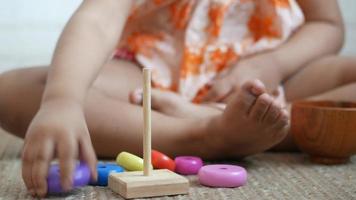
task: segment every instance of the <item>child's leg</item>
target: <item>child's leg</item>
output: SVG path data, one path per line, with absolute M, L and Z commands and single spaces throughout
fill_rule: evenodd
M 323 93 L 332 91 L 339 87 L 356 82 L 356 58 L 348 57 L 330 56 L 315 61 L 306 66 L 305 68 L 290 78 L 284 83 L 284 87 L 286 95 L 287 101 L 291 102 L 297 100 L 309 98 L 319 95 Z M 347 98 L 351 91 L 349 93 L 345 93 L 344 97 Z
M 235 157 L 248 155 L 266 150 L 283 139 L 286 135 L 287 117 L 285 112 L 273 102 L 272 98 L 264 92 L 263 86 L 257 82 L 252 82 L 244 85 L 243 89 L 230 103 L 224 113 L 200 119 L 171 117 L 157 112 L 152 112 L 153 130 L 153 147 L 171 155 L 186 154 L 197 155 L 207 158 L 222 158 L 231 156 Z M 142 149 L 142 108 L 128 103 L 128 93 L 135 88 L 139 87 L 141 83 L 141 74 L 138 68 L 128 63 L 113 61 L 105 68 L 94 84 L 88 95 L 85 107 L 85 112 L 93 143 L 98 155 L 114 157 L 118 152 L 125 150 L 140 154 Z M 23 138 L 29 124 L 39 107 L 47 73 L 47 68 L 38 68 L 36 69 L 22 69 L 0 75 L 0 122 L 3 127 Z
M 356 58 L 333 56 L 331 57 L 326 57 L 311 63 L 302 70 L 286 81 L 284 85 L 287 101 L 291 102 L 304 99 L 317 100 L 346 101 L 356 101 Z M 297 149 L 290 133 L 281 143 L 274 148 L 276 150 L 293 150 Z
M 128 99 L 128 92 L 134 88 L 140 86 L 141 82 L 140 70 L 135 65 L 124 63 L 125 67 L 117 66 L 117 62 L 111 62 L 104 70 L 93 86 L 89 93 L 85 107 L 85 113 L 94 146 L 98 154 L 104 156 L 115 156 L 115 154 L 123 150 L 139 153 L 141 146 L 142 113 L 140 108 L 127 103 Z M 24 137 L 28 126 L 30 122 L 39 108 L 42 94 L 45 85 L 48 68 L 37 68 L 21 69 L 3 74 L 0 80 L 0 119 L 2 127 L 20 137 Z M 191 122 L 180 120 L 176 120 L 172 118 L 153 112 L 153 121 L 156 120 L 163 123 L 154 123 L 154 128 L 170 130 L 165 134 L 158 137 L 170 144 L 173 138 L 178 140 L 177 134 L 184 133 L 184 128 Z M 165 142 L 160 142 L 157 148 L 164 149 L 170 152 L 171 145 L 164 148 Z M 201 127 L 197 125 L 197 133 L 199 133 Z M 112 82 L 113 79 L 119 79 L 119 81 Z M 122 76 L 116 77 L 117 74 L 122 74 Z M 173 124 L 176 128 L 172 128 Z M 185 146 L 189 149 L 189 145 Z
M 314 96 L 313 96 L 308 99 L 315 100 L 324 100 L 341 101 L 356 102 L 356 80 L 355 83 L 342 86 L 330 91 Z
M 333 56 L 331 57 L 323 58 L 311 63 L 298 73 L 285 82 L 284 86 L 286 94 L 287 101 L 291 102 L 304 99 L 321 100 L 346 101 L 356 101 L 356 75 L 356 58 L 348 57 L 341 57 Z M 192 117 L 198 117 L 210 115 L 215 115 L 223 111 L 215 110 L 215 111 L 203 106 L 199 106 L 192 104 L 182 106 L 182 100 L 172 94 L 160 92 L 152 93 L 155 96 L 154 101 L 158 101 L 157 105 L 163 104 L 161 102 L 170 102 L 171 107 L 161 107 L 162 112 L 171 114 L 174 109 L 181 110 L 176 114 L 179 116 L 189 115 L 190 111 L 195 113 Z M 286 138 L 278 145 L 273 150 L 298 150 L 294 143 L 290 134 L 288 134 Z

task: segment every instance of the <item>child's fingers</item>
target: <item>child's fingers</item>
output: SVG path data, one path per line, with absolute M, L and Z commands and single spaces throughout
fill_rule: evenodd
M 73 180 L 72 176 L 76 165 L 77 156 L 78 148 L 75 140 L 68 139 L 64 139 L 66 140 L 62 140 L 58 145 L 58 149 L 57 147 L 59 162 L 60 170 L 61 184 L 64 191 L 68 191 L 72 189 Z
M 35 190 L 34 185 L 32 181 L 32 173 L 33 159 L 34 155 L 32 151 L 28 150 L 28 145 L 27 143 L 24 147 L 22 155 L 22 176 L 27 189 L 28 189 L 29 193 L 33 196 L 35 195 Z
M 47 191 L 47 180 L 46 180 L 50 163 L 53 157 L 54 147 L 54 145 L 52 141 L 47 141 L 40 145 L 35 158 L 36 158 L 32 168 L 32 181 L 35 186 L 35 190 L 36 194 L 40 197 L 44 197 L 46 195 Z
M 96 155 L 91 142 L 90 137 L 84 137 L 80 140 L 80 155 L 82 160 L 86 162 L 89 166 L 91 171 L 91 177 L 92 181 L 96 182 L 97 178 L 97 169 L 96 171 L 97 160 Z M 89 136 L 89 134 L 87 135 Z

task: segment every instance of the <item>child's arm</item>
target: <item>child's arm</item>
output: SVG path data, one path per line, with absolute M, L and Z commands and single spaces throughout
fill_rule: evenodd
M 22 169 L 24 182 L 32 195 L 36 195 L 43 197 L 47 192 L 47 185 L 46 178 L 50 162 L 55 154 L 58 156 L 61 170 L 61 182 L 64 189 L 70 189 L 72 185 L 72 181 L 71 177 L 77 158 L 79 157 L 90 165 L 91 170 L 94 180 L 96 177 L 96 157 L 91 142 L 83 111 L 83 105 L 88 89 L 96 78 L 100 69 L 103 65 L 110 57 L 116 45 L 124 26 L 131 7 L 131 0 L 85 0 L 67 24 L 58 43 L 53 59 L 40 109 L 32 121 L 26 135 L 25 144 L 23 152 L 23 164 Z
M 302 9 L 306 18 L 306 22 L 302 27 L 290 40 L 275 51 L 270 53 L 275 57 L 278 63 L 279 70 L 282 74 L 282 80 L 292 75 L 302 67 L 311 61 L 326 55 L 337 54 L 342 47 L 344 40 L 344 28 L 343 21 L 337 0 L 297 0 Z
M 218 78 L 214 84 L 212 89 L 205 99 L 207 101 L 216 100 L 227 95 L 235 87 L 240 85 L 247 80 L 254 79 L 259 79 L 263 81 L 269 91 L 273 91 L 285 80 L 311 61 L 329 54 L 335 54 L 342 48 L 344 37 L 344 31 L 343 22 L 337 1 L 338 0 L 297 0 L 302 9 L 306 19 L 305 24 L 285 43 L 278 48 L 274 50 L 266 52 L 241 60 L 228 76 Z
M 63 97 L 68 98 L 82 103 L 88 89 L 91 85 L 104 63 L 108 61 L 114 50 L 118 42 L 119 37 L 125 24 L 130 8 L 131 1 L 127 0 L 122 1 L 112 0 L 102 0 L 98 1 L 92 0 L 85 0 L 66 27 L 60 39 L 55 52 L 44 96 L 44 101 L 54 98 Z

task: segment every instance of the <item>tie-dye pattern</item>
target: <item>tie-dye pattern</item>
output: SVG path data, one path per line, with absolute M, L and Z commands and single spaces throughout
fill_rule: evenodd
M 118 47 L 125 47 L 134 53 L 136 61 L 143 66 L 153 68 L 153 83 L 154 87 L 178 92 L 187 99 L 198 103 L 201 97 L 208 90 L 207 83 L 224 70 L 237 63 L 240 58 L 276 47 L 285 41 L 304 21 L 303 15 L 295 0 L 137 0 L 126 26 L 123 37 Z

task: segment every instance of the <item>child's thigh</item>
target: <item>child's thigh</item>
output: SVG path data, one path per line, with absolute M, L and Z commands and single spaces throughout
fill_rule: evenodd
M 137 65 L 133 63 L 119 60 L 111 60 L 103 67 L 93 84 L 93 88 L 98 90 L 111 97 L 119 98 L 124 101 L 128 101 L 128 96 L 130 91 L 142 86 L 141 68 Z M 50 68 L 42 66 L 44 67 L 19 68 L 0 74 L 0 80 L 2 84 L 1 91 L 0 92 L 7 93 L 11 92 L 13 94 L 24 94 L 25 91 L 35 91 L 39 92 L 40 97 L 41 96 L 46 83 L 47 75 Z M 34 95 L 38 95 L 36 92 Z M 6 95 L 9 96 L 14 96 L 12 95 Z
M 20 133 L 24 132 L 29 123 L 28 119 L 32 118 L 39 108 L 44 87 L 46 80 L 48 68 L 46 67 L 35 67 L 31 68 L 24 68 L 16 69 L 9 71 L 0 74 L 0 126 L 5 129 L 11 132 Z
M 33 67 L 31 68 L 24 68 L 16 69 L 0 74 L 0 126 L 11 132 L 15 132 L 18 136 L 23 137 L 27 127 L 39 108 L 46 82 L 49 67 Z M 101 71 L 97 79 L 93 84 L 93 88 L 98 92 L 109 98 L 109 97 L 117 99 L 121 101 L 128 101 L 129 92 L 134 89 L 141 86 L 141 75 L 140 68 L 133 64 L 127 62 L 114 60 L 105 65 Z

